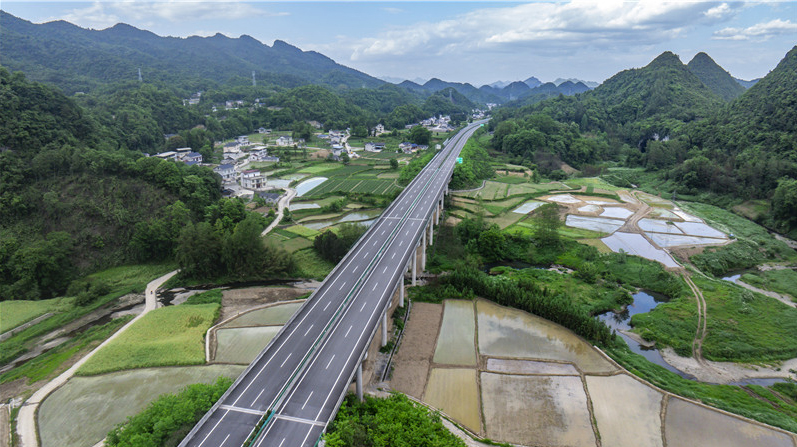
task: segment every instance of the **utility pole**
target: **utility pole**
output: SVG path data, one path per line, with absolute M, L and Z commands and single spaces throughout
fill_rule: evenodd
M 256 84 L 255 71 L 252 71 L 252 83 L 253 87 L 256 87 Z
M 139 82 L 143 82 L 141 71 L 140 67 L 139 69 L 138 67 L 138 80 Z

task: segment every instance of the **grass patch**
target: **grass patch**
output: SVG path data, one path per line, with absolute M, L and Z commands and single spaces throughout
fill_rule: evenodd
M 32 320 L 48 312 L 61 312 L 71 308 L 73 299 L 54 298 L 52 299 L 38 301 L 24 300 L 0 301 L 0 333 L 3 333 Z
M 318 280 L 322 280 L 331 272 L 335 265 L 321 258 L 313 248 L 306 249 L 300 250 L 294 253 L 295 258 L 298 269 L 297 276 L 304 278 L 309 278 Z
M 769 297 L 749 291 L 726 281 L 715 280 L 695 275 L 693 281 L 701 290 L 706 301 L 708 314 L 706 338 L 703 345 L 703 353 L 706 358 L 718 361 L 763 362 L 797 357 L 797 310 Z M 661 304 L 649 313 L 635 315 L 632 319 L 633 324 L 645 339 L 671 346 L 682 356 L 691 356 L 691 344 L 696 330 L 697 314 L 695 301 L 690 293 L 678 299 Z
M 160 366 L 191 365 L 204 364 L 205 360 L 203 338 L 207 329 L 211 326 L 217 317 L 220 305 L 214 304 L 182 305 L 155 309 L 142 318 L 116 339 L 98 352 L 76 372 L 80 375 L 92 375 L 127 369 Z
M 743 274 L 740 279 L 744 282 L 759 288 L 769 290 L 780 293 L 790 295 L 793 301 L 797 301 L 797 271 L 789 269 L 781 269 L 779 270 L 754 271 Z
M 168 263 L 164 264 L 150 264 L 121 266 L 112 268 L 89 275 L 86 279 L 90 281 L 95 280 L 105 281 L 112 289 L 124 287 L 130 288 L 135 292 L 140 293 L 144 292 L 147 284 L 151 281 L 177 268 L 176 264 Z
M 222 300 L 222 289 L 213 289 L 208 291 L 193 295 L 188 298 L 183 304 L 186 305 L 190 305 L 209 304 L 213 303 L 217 304 L 221 304 Z

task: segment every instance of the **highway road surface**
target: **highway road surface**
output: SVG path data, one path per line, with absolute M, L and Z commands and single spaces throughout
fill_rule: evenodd
M 480 122 L 464 128 L 447 144 L 373 224 L 307 301 L 183 441 L 180 447 L 239 447 L 249 439 L 254 439 L 253 446 L 286 447 L 314 446 L 337 410 L 377 329 L 418 243 L 445 191 L 458 155 L 468 138 L 479 126 Z

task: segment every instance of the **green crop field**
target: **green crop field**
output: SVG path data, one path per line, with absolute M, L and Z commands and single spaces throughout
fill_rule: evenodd
M 300 225 L 295 225 L 285 229 L 285 231 L 304 237 L 311 238 L 317 236 L 319 232 L 310 228 Z
M 57 312 L 67 310 L 72 306 L 73 299 L 63 298 L 52 299 L 36 301 L 22 300 L 0 301 L 0 333 L 3 333 L 40 316 L 48 312 Z
M 206 331 L 214 322 L 218 314 L 219 304 L 202 304 L 171 306 L 153 310 L 139 320 L 126 331 L 90 358 L 78 371 L 78 375 L 92 375 L 127 369 L 160 366 L 191 365 L 204 364 L 205 358 L 203 339 Z

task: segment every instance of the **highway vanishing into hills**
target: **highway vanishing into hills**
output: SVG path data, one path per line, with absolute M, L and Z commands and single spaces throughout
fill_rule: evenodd
M 426 242 L 426 233 L 440 207 L 457 158 L 466 141 L 484 120 L 467 126 L 454 136 L 371 226 L 284 327 L 181 443 L 180 447 L 239 447 L 249 440 L 254 447 L 289 447 L 314 446 L 337 411 L 355 375 L 361 375 L 361 364 L 379 326 L 386 323 L 385 314 L 399 285 L 403 286 L 403 275 L 413 260 L 420 241 Z

